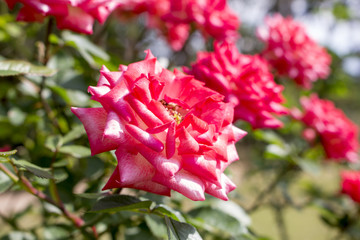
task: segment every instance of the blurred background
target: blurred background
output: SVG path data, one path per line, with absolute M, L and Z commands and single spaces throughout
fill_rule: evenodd
M 194 31 L 182 51 L 174 53 L 155 29 L 147 29 L 145 16 L 123 19 L 114 13 L 103 26 L 96 24 L 94 34 L 86 37 L 73 34 L 69 32 L 56 32 L 51 37 L 51 42 L 55 47 L 55 53 L 47 65 L 58 69 L 58 73 L 48 80 L 49 87 L 45 93 L 50 102 L 55 106 L 55 114 L 65 112 L 56 117 L 61 128 L 65 132 L 69 131 L 69 121 L 75 117 L 70 113 L 69 106 L 85 107 L 93 104 L 86 93 L 87 86 L 96 84 L 100 67 L 103 63 L 111 70 L 116 70 L 119 64 L 127 64 L 143 58 L 145 49 L 150 49 L 163 65 L 170 68 L 190 65 L 196 58 L 196 52 L 212 49 L 211 43 L 206 43 L 199 32 Z M 280 12 L 284 16 L 293 16 L 295 20 L 304 24 L 309 35 L 318 43 L 327 48 L 332 57 L 331 73 L 328 79 L 317 81 L 312 89 L 321 97 L 332 100 L 338 108 L 342 109 L 351 120 L 360 126 L 360 0 L 341 1 L 329 0 L 228 0 L 231 9 L 237 13 L 242 23 L 240 29 L 241 37 L 237 43 L 239 50 L 247 54 L 259 53 L 263 47 L 262 43 L 255 37 L 256 27 L 263 25 L 264 16 Z M 265 200 L 262 206 L 250 213 L 252 230 L 266 239 L 279 239 L 282 234 L 275 224 L 279 221 L 273 203 L 284 203 L 279 205 L 284 211 L 285 223 L 288 229 L 289 239 L 295 240 L 312 239 L 320 240 L 343 239 L 329 222 L 327 209 L 319 199 L 338 195 L 340 190 L 339 171 L 345 166 L 328 162 L 305 165 L 304 171 L 291 181 L 281 182 L 273 195 Z M 35 77 L 30 81 L 12 78 L 0 78 L 0 146 L 9 145 L 17 148 L 20 157 L 36 159 L 37 163 L 46 167 L 52 155 L 38 147 L 46 141 L 46 131 L 51 127 L 43 119 L 45 113 L 35 103 L 38 90 L 35 83 L 40 80 Z M 254 200 L 256 194 L 267 185 L 268 179 L 274 177 L 272 170 L 280 164 L 265 151 L 257 151 L 266 148 L 266 136 L 271 135 L 272 131 L 265 133 L 256 131 L 238 144 L 238 150 L 241 160 L 233 165 L 230 171 L 239 187 L 232 195 L 238 204 L 246 209 Z M 38 60 L 38 53 L 43 46 L 38 39 L 45 35 L 46 28 L 41 24 L 19 23 L 15 21 L 15 14 L 10 14 L 5 1 L 0 1 L 0 58 Z M 109 172 L 103 171 L 114 162 L 110 154 L 92 157 L 92 166 L 83 159 L 78 162 L 64 157 L 64 165 L 69 164 L 75 169 L 60 173 L 69 175 L 71 179 L 60 183 L 62 193 L 68 201 L 78 201 L 77 205 L 84 205 L 83 201 L 77 200 L 66 191 L 70 186 L 79 192 L 84 185 L 71 186 L 71 182 L 86 177 L 95 192 L 104 182 L 95 182 Z M 23 197 L 1 193 L 0 197 L 1 215 L 13 217 L 18 209 L 24 209 L 31 204 L 36 207 L 36 201 L 27 195 Z M 293 84 L 277 79 L 286 86 L 284 94 L 288 105 L 294 106 L 294 96 L 299 96 L 301 90 Z M 31 225 L 36 213 L 32 212 L 22 223 Z M 297 128 L 289 122 L 289 127 L 281 133 L 285 135 Z M 250 125 L 239 123 L 240 128 L 250 129 Z M 353 239 L 360 239 L 360 233 L 357 229 Z M 318 156 L 320 150 L 315 149 L 311 154 Z M 343 198 L 344 204 L 352 204 L 349 199 Z M 82 173 L 76 172 L 79 168 L 86 170 Z M 84 139 L 77 144 L 88 144 Z M 0 227 L 0 234 L 7 229 Z M 5 207 L 13 204 L 14 209 Z

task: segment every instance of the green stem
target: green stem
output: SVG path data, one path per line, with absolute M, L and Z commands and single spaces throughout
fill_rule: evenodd
M 279 230 L 280 238 L 282 240 L 289 240 L 289 236 L 287 230 L 284 218 L 283 210 L 281 206 L 275 206 L 274 208 L 275 212 L 275 216 L 277 224 Z
M 274 190 L 278 184 L 289 171 L 290 170 L 294 167 L 292 166 L 294 165 L 288 164 L 281 170 L 270 184 L 256 197 L 252 206 L 245 211 L 248 213 L 255 211 L 259 207 L 260 207 L 264 200 L 266 196 Z
M 41 81 L 39 93 L 40 99 L 48 118 L 61 134 L 63 134 L 63 133 L 56 118 L 55 117 L 53 112 L 50 106 L 46 100 L 43 93 L 45 88 L 46 78 L 47 77 L 42 77 L 42 81 Z M 44 43 L 45 48 L 44 53 L 45 51 L 44 56 L 42 60 L 42 65 L 46 66 L 50 58 L 50 43 L 49 39 L 51 34 L 54 23 L 54 19 L 50 16 L 47 26 Z

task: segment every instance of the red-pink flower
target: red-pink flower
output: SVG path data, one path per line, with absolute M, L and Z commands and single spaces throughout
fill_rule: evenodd
M 225 0 L 166 0 L 127 0 L 120 5 L 116 12 L 120 18 L 127 15 L 138 14 L 146 12 L 148 27 L 158 29 L 166 38 L 172 48 L 176 51 L 180 50 L 188 38 L 192 23 L 198 29 L 200 30 L 205 37 L 210 36 L 218 40 L 233 40 L 238 37 L 237 29 L 239 28 L 240 22 L 236 15 L 227 5 Z
M 204 36 L 210 36 L 217 40 L 234 40 L 238 35 L 237 31 L 240 25 L 240 21 L 236 14 L 227 6 L 226 0 L 170 0 L 170 11 L 162 17 L 166 21 L 175 22 L 190 23 L 194 22 L 199 30 L 200 29 Z
M 276 84 L 265 60 L 258 56 L 244 55 L 239 53 L 235 44 L 225 42 L 221 44 L 216 42 L 214 46 L 214 52 L 202 52 L 198 53 L 196 62 L 192 65 L 192 69 L 187 72 L 195 76 L 195 78 L 205 82 L 207 87 L 217 91 L 225 96 L 225 101 L 231 103 L 235 106 L 234 117 L 235 121 L 241 119 L 249 122 L 255 128 L 275 128 L 283 126 L 282 122 L 275 118 L 273 114 L 285 114 L 289 111 L 281 105 L 284 100 L 281 94 L 283 87 Z
M 360 203 L 360 173 L 359 171 L 355 171 L 351 170 L 353 171 L 343 171 L 341 174 L 342 184 L 341 182 L 342 186 L 341 192 L 349 196 L 353 199 L 353 201 Z
M 301 97 L 301 103 L 305 113 L 298 113 L 295 117 L 302 121 L 307 126 L 318 134 L 326 154 L 329 159 L 340 160 L 345 159 L 348 161 L 353 162 L 358 160 L 358 152 L 359 148 L 358 137 L 358 127 L 350 120 L 346 116 L 340 109 L 337 109 L 331 101 L 319 99 L 317 95 L 313 94 L 309 97 Z M 305 136 L 314 135 L 306 133 Z M 313 141 L 313 136 L 312 139 L 308 139 Z M 309 132 L 310 130 L 305 130 Z
M 296 83 L 306 88 L 311 88 L 313 82 L 327 77 L 330 72 L 329 66 L 331 62 L 331 58 L 325 49 L 312 40 L 307 34 L 304 27 L 299 23 L 295 21 L 290 17 L 284 19 L 281 15 L 277 14 L 266 18 L 266 27 L 260 27 L 257 32 L 258 38 L 264 42 L 266 46 L 262 54 L 277 71 L 281 75 L 294 79 Z
M 11 149 L 10 145 L 5 145 L 2 147 L 0 147 L 0 152 L 4 152 L 12 150 Z
M 120 71 L 112 72 L 103 67 L 97 87 L 88 87 L 93 100 L 100 102 L 103 107 L 95 108 L 72 108 L 73 113 L 77 115 L 82 122 L 88 135 L 92 154 L 96 154 L 111 150 L 116 150 L 118 165 L 104 189 L 125 187 L 139 189 L 162 195 L 170 195 L 170 190 L 174 190 L 193 200 L 205 200 L 204 192 L 225 200 L 228 193 L 236 187 L 223 172 L 231 162 L 238 160 L 238 156 L 235 148 L 235 142 L 242 138 L 246 133 L 232 125 L 233 109 L 230 104 L 222 102 L 223 96 L 205 87 L 192 76 L 186 75 L 177 70 L 171 72 L 161 67 L 154 56 L 148 50 L 145 60 L 125 66 L 120 66 Z
M 94 21 L 95 18 L 101 23 L 105 22 L 109 14 L 118 6 L 120 1 L 116 0 L 56 0 L 58 1 L 50 0 L 5 0 L 10 8 L 13 8 L 18 1 L 23 5 L 17 17 L 17 20 L 31 22 L 42 22 L 46 16 L 55 16 L 57 23 L 57 27 L 60 29 L 69 29 L 80 33 L 91 34 Z

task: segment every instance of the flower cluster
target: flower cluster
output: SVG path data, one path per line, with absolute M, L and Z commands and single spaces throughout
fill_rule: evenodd
M 349 171 L 344 171 L 341 173 L 342 183 L 341 182 L 342 187 L 341 192 L 349 196 L 353 199 L 353 201 L 360 203 L 360 172 L 351 170 L 352 171 L 347 170 Z
M 69 29 L 80 33 L 91 34 L 94 21 L 95 18 L 101 23 L 105 22 L 110 13 L 119 5 L 119 1 L 115 0 L 102 1 L 94 0 L 63 0 L 59 1 L 47 0 L 5 0 L 10 8 L 13 8 L 18 1 L 23 5 L 17 17 L 17 20 L 31 22 L 42 22 L 46 16 L 52 16 L 56 18 L 58 29 Z
M 122 4 L 116 11 L 120 17 L 131 14 L 139 14 L 145 12 L 147 13 L 147 18 L 148 26 L 154 28 L 159 29 L 162 34 L 165 35 L 172 48 L 177 51 L 182 48 L 189 35 L 191 29 L 190 25 L 194 23 L 195 27 L 201 31 L 205 37 L 210 36 L 219 40 L 234 39 L 238 36 L 237 29 L 239 28 L 240 22 L 236 15 L 227 5 L 225 0 L 160 0 L 162 1 L 154 0 L 127 0 L 126 4 Z
M 272 17 L 267 17 L 265 21 L 267 26 L 258 28 L 257 34 L 260 40 L 264 41 L 266 46 L 262 53 L 262 54 L 277 71 L 280 75 L 287 76 L 295 80 L 297 84 L 298 84 L 305 88 L 311 88 L 313 82 L 317 80 L 326 78 L 330 72 L 329 66 L 331 62 L 331 58 L 324 48 L 320 46 L 309 37 L 306 32 L 304 27 L 299 23 L 295 21 L 290 17 L 284 19 L 281 15 L 277 14 Z
M 223 172 L 228 165 L 239 158 L 234 143 L 242 138 L 246 133 L 232 125 L 233 115 L 233 108 L 230 104 L 222 102 L 223 96 L 216 92 L 203 86 L 204 84 L 193 77 L 176 70 L 172 72 L 161 67 L 154 56 L 148 50 L 145 60 L 125 66 L 120 66 L 120 72 L 111 72 L 103 67 L 97 86 L 88 88 L 93 100 L 98 101 L 103 106 L 98 108 L 72 108 L 73 112 L 82 122 L 88 135 L 91 149 L 94 154 L 116 149 L 118 165 L 106 185 L 104 189 L 125 187 L 139 189 L 163 195 L 170 195 L 170 190 L 174 190 L 193 200 L 205 200 L 204 192 L 212 195 L 221 199 L 227 200 L 227 193 L 233 190 L 235 186 Z
M 217 91 L 225 96 L 225 101 L 234 105 L 234 120 L 242 119 L 249 122 L 253 128 L 275 128 L 283 126 L 282 122 L 275 118 L 272 114 L 285 114 L 289 111 L 281 105 L 284 99 L 281 94 L 283 87 L 276 84 L 265 60 L 257 55 L 253 56 L 240 54 L 234 44 L 225 42 L 221 43 L 216 42 L 214 46 L 214 52 L 200 52 L 198 53 L 196 62 L 192 64 L 192 70 L 185 69 L 188 73 L 192 74 L 198 79 L 206 83 L 206 86 Z
M 346 117 L 344 113 L 339 109 L 337 109 L 331 101 L 319 99 L 314 93 L 309 98 L 305 97 L 301 98 L 301 103 L 305 113 L 299 114 L 295 117 L 301 120 L 306 125 L 310 128 L 306 130 L 307 140 L 310 140 L 318 134 L 320 136 L 320 140 L 324 148 L 326 154 L 328 158 L 336 160 L 346 159 L 348 161 L 353 162 L 358 160 L 358 151 L 359 147 L 358 138 L 358 129 L 356 125 Z

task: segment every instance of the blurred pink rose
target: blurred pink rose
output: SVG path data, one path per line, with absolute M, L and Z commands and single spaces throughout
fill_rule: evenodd
M 97 86 L 88 88 L 93 100 L 98 101 L 103 106 L 98 108 L 72 108 L 73 112 L 82 122 L 88 135 L 92 154 L 95 154 L 111 150 L 116 150 L 118 165 L 104 189 L 125 187 L 139 189 L 162 195 L 170 195 L 170 190 L 174 190 L 193 200 L 205 200 L 204 192 L 212 195 L 221 199 L 227 200 L 227 193 L 233 190 L 235 186 L 223 172 L 228 165 L 239 158 L 234 144 L 247 133 L 232 125 L 233 109 L 230 104 L 222 102 L 223 97 L 214 91 L 204 87 L 202 83 L 196 80 L 192 76 L 186 75 L 176 70 L 172 72 L 161 67 L 154 56 L 148 50 L 145 60 L 125 66 L 121 65 L 119 72 L 111 72 L 104 67 L 101 71 L 101 75 Z
M 342 186 L 341 192 L 349 196 L 353 199 L 353 201 L 360 203 L 360 172 L 358 171 L 343 171 L 341 174 L 342 184 L 341 182 Z
M 358 127 L 350 120 L 346 116 L 340 109 L 337 109 L 331 101 L 319 99 L 317 95 L 313 94 L 309 97 L 305 97 L 301 98 L 301 102 L 304 112 L 301 116 L 297 114 L 296 118 L 304 122 L 310 129 L 314 129 L 318 135 L 328 158 L 338 160 L 346 159 L 348 161 L 353 162 L 358 160 L 358 152 L 359 148 L 358 137 Z
M 216 0 L 214 1 L 206 0 L 148 0 L 127 0 L 118 6 L 116 12 L 120 19 L 131 17 L 137 14 L 146 13 L 146 19 L 148 27 L 159 30 L 165 37 L 173 50 L 177 51 L 181 50 L 190 33 L 192 23 L 206 37 L 212 37 L 218 40 L 235 40 L 238 36 L 238 30 L 240 23 L 239 19 L 236 15 L 227 5 L 225 0 Z
M 5 145 L 2 147 L 0 147 L 0 152 L 4 152 L 12 150 L 11 149 L 10 145 Z
M 262 54 L 277 71 L 281 75 L 294 79 L 296 83 L 307 89 L 311 88 L 313 82 L 317 81 L 319 79 L 327 78 L 330 72 L 331 56 L 327 53 L 326 49 L 320 46 L 309 37 L 306 32 L 304 27 L 299 23 L 295 21 L 290 17 L 284 19 L 281 15 L 277 14 L 271 17 L 267 17 L 265 21 L 266 25 L 267 26 L 258 28 L 257 34 L 260 40 L 264 41 L 266 46 Z
M 92 29 L 95 18 L 101 23 L 105 22 L 108 16 L 119 4 L 120 0 L 56 0 L 58 1 L 50 0 L 5 0 L 10 8 L 13 8 L 17 2 L 21 3 L 23 5 L 18 15 L 17 20 L 31 22 L 42 22 L 45 17 L 52 16 L 56 18 L 58 29 L 69 29 L 76 32 L 88 34 L 92 34 Z
M 235 45 L 231 43 L 221 43 L 216 42 L 214 46 L 214 52 L 202 52 L 198 53 L 197 60 L 192 66 L 192 70 L 186 70 L 189 74 L 193 74 L 195 78 L 205 82 L 206 86 L 217 91 L 225 96 L 225 101 L 231 103 L 235 106 L 234 113 L 234 121 L 241 119 L 250 123 L 255 128 L 277 128 L 283 126 L 283 123 L 274 117 L 274 115 L 287 114 L 287 109 L 280 104 L 284 101 L 282 94 L 283 87 L 276 84 L 265 60 L 258 56 L 244 55 L 239 53 Z

